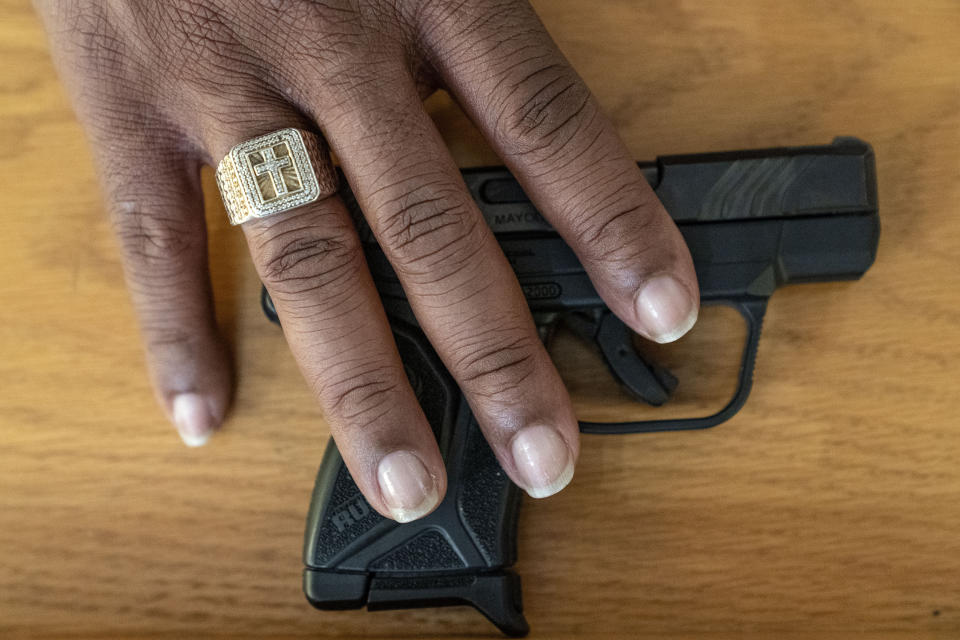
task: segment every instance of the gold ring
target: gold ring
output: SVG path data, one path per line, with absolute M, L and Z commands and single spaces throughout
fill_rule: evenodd
M 216 172 L 217 183 L 232 225 L 239 225 L 253 218 L 261 218 L 286 211 L 333 195 L 337 191 L 338 179 L 324 145 L 315 134 L 301 129 L 287 128 L 248 140 L 233 147 L 219 163 Z

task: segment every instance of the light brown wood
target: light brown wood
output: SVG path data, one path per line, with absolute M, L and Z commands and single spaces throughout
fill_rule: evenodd
M 587 438 L 572 487 L 553 499 L 524 505 L 520 526 L 520 570 L 533 637 L 888 638 L 960 637 L 960 260 L 960 5 L 954 0 L 906 2 L 661 2 L 542 0 L 536 3 L 547 26 L 610 113 L 637 160 L 672 153 L 829 142 L 835 134 L 857 135 L 875 145 L 883 230 L 877 263 L 861 282 L 790 287 L 774 295 L 766 320 L 752 398 L 736 419 L 709 432 Z M 239 233 L 227 227 L 220 206 L 210 204 L 212 265 L 219 316 L 236 350 L 239 384 L 235 409 L 223 432 L 202 450 L 186 450 L 153 403 L 113 241 L 102 210 L 86 144 L 51 67 L 40 28 L 24 0 L 5 0 L 0 5 L 0 187 L 4 203 L 0 255 L 0 637 L 497 637 L 486 621 L 469 608 L 377 613 L 313 611 L 299 592 L 301 534 L 313 477 L 328 434 L 278 331 L 263 319 L 257 305 L 258 284 Z M 457 160 L 463 166 L 498 162 L 463 116 L 442 96 L 429 102 Z M 575 396 L 581 412 L 602 411 L 602 402 L 589 387 Z M 568 344 L 563 366 L 580 363 Z M 217 200 L 207 174 L 208 200 Z

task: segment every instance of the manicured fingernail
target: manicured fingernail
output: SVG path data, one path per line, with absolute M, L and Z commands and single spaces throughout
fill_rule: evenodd
M 535 425 L 522 428 L 513 438 L 511 448 L 517 470 L 524 483 L 524 488 L 532 498 L 541 498 L 551 496 L 566 487 L 572 479 L 574 471 L 574 462 L 567 444 L 555 429 L 542 425 Z
M 395 451 L 384 457 L 380 462 L 378 468 L 378 478 L 383 498 L 393 519 L 402 523 L 418 519 L 431 511 L 440 502 L 436 482 L 419 458 L 414 453 L 407 451 Z
M 193 393 L 183 393 L 175 397 L 172 404 L 174 421 L 181 438 L 188 447 L 198 447 L 203 445 L 208 441 L 214 430 L 214 420 L 206 401 L 201 395 Z
M 699 310 L 687 290 L 672 276 L 664 275 L 653 278 L 644 285 L 637 299 L 637 310 L 640 320 L 647 331 L 647 336 L 659 343 L 668 343 L 677 340 L 689 331 L 696 322 Z

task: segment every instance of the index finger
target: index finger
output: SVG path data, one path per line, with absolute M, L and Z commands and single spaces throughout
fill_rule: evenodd
M 442 28 L 424 34 L 447 84 L 513 172 L 535 204 L 577 254 L 598 291 L 613 312 L 638 333 L 658 342 L 671 342 L 686 333 L 696 321 L 699 305 L 699 290 L 690 254 L 678 229 L 638 169 L 608 118 L 603 114 L 591 92 L 562 55 L 528 4 L 519 1 L 512 12 L 506 12 L 496 20 L 473 21 L 476 26 L 454 38 Z

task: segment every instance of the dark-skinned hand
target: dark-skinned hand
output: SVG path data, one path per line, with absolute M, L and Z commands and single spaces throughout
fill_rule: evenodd
M 205 224 L 199 173 L 242 141 L 282 128 L 297 127 L 321 133 L 338 158 L 366 218 L 397 273 L 427 336 L 461 388 L 504 471 L 533 497 L 551 496 L 570 481 L 579 450 L 578 429 L 570 399 L 538 335 L 516 279 L 421 102 L 437 88 L 449 90 L 518 179 L 535 204 L 572 247 L 611 310 L 635 331 L 657 342 L 670 342 L 687 332 L 697 317 L 698 289 L 690 255 L 676 228 L 581 78 L 572 69 L 525 0 L 37 0 L 58 68 L 90 138 L 145 341 L 149 367 L 159 401 L 188 445 L 203 444 L 224 419 L 231 393 L 228 355 L 215 323 L 207 265 Z M 436 506 L 447 488 L 443 460 L 407 379 L 350 219 L 339 196 L 242 225 L 255 266 L 275 302 L 290 347 L 327 420 L 347 466 L 373 508 L 403 522 L 426 515 Z

